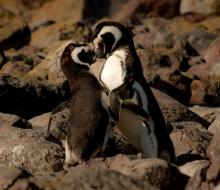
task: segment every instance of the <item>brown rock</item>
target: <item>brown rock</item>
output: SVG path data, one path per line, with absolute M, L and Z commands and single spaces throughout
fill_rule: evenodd
M 218 106 L 220 105 L 220 101 L 219 97 L 220 93 L 219 86 L 219 82 L 206 81 L 200 80 L 196 80 L 192 82 L 192 86 L 191 93 L 192 91 L 192 96 L 190 100 L 190 103 L 193 104 L 214 106 Z
M 219 5 L 220 5 L 218 0 L 206 0 L 202 1 L 198 0 L 182 0 L 180 4 L 180 12 L 181 14 L 190 13 L 201 13 L 206 15 L 211 14 L 220 13 Z
M 29 43 L 30 39 L 30 34 L 31 36 L 30 30 L 27 24 L 21 19 L 12 14 L 11 12 L 7 11 L 0 7 L 1 14 L 0 19 L 1 23 L 0 32 L 0 49 L 3 50 L 13 48 L 17 49 L 23 46 L 28 43 Z
M 186 188 L 186 190 L 202 190 L 211 189 L 209 190 L 217 189 L 216 186 L 219 185 L 220 167 L 220 159 L 218 156 L 216 159 L 211 162 L 212 163 L 208 165 L 195 173 L 195 174 L 188 182 Z
M 207 155 L 209 158 L 209 159 L 213 160 L 220 155 L 220 147 L 219 149 L 220 138 L 219 133 L 220 135 L 219 129 L 213 136 L 213 137 L 207 149 Z
M 8 168 L 4 167 L 0 167 L 0 189 L 2 189 L 2 190 L 10 188 L 18 178 L 23 178 L 28 176 L 28 175 L 24 170 L 14 167 Z
M 144 189 L 155 190 L 159 188 L 157 188 L 152 186 L 147 182 L 139 180 L 134 179 L 130 177 L 111 170 L 99 169 L 95 169 L 97 170 L 76 170 L 70 171 L 67 173 L 63 175 L 59 175 L 51 179 L 46 183 L 45 184 L 45 180 L 41 177 L 36 178 L 32 178 L 30 181 L 35 184 L 38 188 L 45 189 L 50 189 L 53 187 L 54 190 L 65 189 L 65 190 L 78 189 L 86 190 L 90 189 L 107 190 L 120 189 L 124 190 L 129 189 L 140 190 Z
M 31 26 L 34 25 L 36 25 L 36 23 L 43 22 L 50 20 L 57 21 L 55 22 L 71 19 L 73 23 L 78 21 L 81 20 L 83 15 L 82 16 L 84 6 L 84 2 L 83 0 L 77 1 L 75 0 L 71 1 L 53 0 L 55 1 L 50 1 L 46 3 L 40 8 L 35 10 L 32 14 L 31 22 Z
M 159 104 L 163 114 L 167 122 L 171 123 L 174 122 L 181 122 L 186 121 L 184 122 L 191 121 L 197 122 L 199 123 L 203 126 L 207 128 L 210 124 L 208 121 L 199 116 L 195 113 L 191 111 L 185 106 L 169 96 L 162 92 L 153 88 L 152 89 L 152 90 Z
M 42 48 L 46 48 L 44 47 L 50 48 L 54 42 L 69 40 L 72 40 L 76 42 L 83 42 L 88 41 L 91 33 L 90 29 L 87 26 L 80 22 L 75 22 L 71 20 L 67 21 L 65 21 L 61 22 L 41 28 L 33 32 L 31 41 L 30 45 L 35 46 Z
M 141 1 L 130 0 L 121 7 L 121 9 L 113 18 L 119 21 L 124 22 L 130 21 L 139 22 L 144 18 L 149 17 L 164 17 L 169 18 L 174 16 L 178 14 L 179 1 L 178 0 L 174 0 L 170 1 L 166 0 L 159 1 L 153 0 L 139 0 Z
M 64 150 L 59 144 L 46 141 L 44 138 L 45 134 L 45 131 L 41 129 L 21 129 L 9 126 L 5 126 L 0 128 L 1 137 L 0 141 L 0 165 L 5 167 L 14 166 L 20 167 L 25 169 L 31 173 L 36 173 L 55 172 L 59 171 L 63 169 L 64 154 Z
M 183 155 L 188 154 L 192 154 L 200 156 L 206 158 L 206 150 L 211 140 L 212 136 L 208 131 L 201 126 L 201 124 L 194 122 L 175 122 L 177 123 L 172 123 L 173 129 L 172 133 L 170 135 L 174 145 L 175 152 L 177 157 Z
M 143 22 L 143 29 L 141 30 L 137 30 L 135 27 L 133 30 L 135 34 L 134 38 L 134 42 L 138 48 L 138 46 L 140 46 L 144 48 L 147 47 L 151 46 L 155 47 L 170 48 L 172 47 L 174 43 L 173 38 L 173 34 L 171 30 L 171 26 L 169 20 L 162 18 L 148 18 L 150 19 L 145 19 Z
M 185 164 L 179 167 L 180 172 L 190 177 L 193 177 L 196 172 L 204 168 L 205 168 L 209 165 L 209 161 L 205 160 L 194 160 L 196 161 L 188 162 Z

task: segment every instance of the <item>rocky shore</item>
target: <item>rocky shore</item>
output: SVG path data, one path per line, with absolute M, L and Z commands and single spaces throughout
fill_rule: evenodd
M 113 0 L 104 1 L 100 0 L 0 0 L 0 124 L 0 190 L 49 190 L 92 189 L 113 190 L 117 189 L 148 190 L 155 189 L 170 190 L 174 189 L 187 190 L 220 190 L 220 60 L 220 0 L 123 0 L 119 1 Z M 145 77 L 151 87 L 164 115 L 174 145 L 177 161 L 174 165 L 160 159 L 142 159 L 116 127 L 110 139 L 104 157 L 98 157 L 90 160 L 86 163 L 64 171 L 63 166 L 65 155 L 63 144 L 66 134 L 66 124 L 69 112 L 68 100 L 70 96 L 68 83 L 60 68 L 60 57 L 65 46 L 71 41 L 80 42 L 88 42 L 91 36 L 91 31 L 98 21 L 112 19 L 127 25 L 132 32 L 137 52 L 140 57 Z M 45 139 L 48 122 L 52 111 L 60 105 L 60 111 L 53 115 L 51 123 L 51 138 Z M 94 74 L 98 76 L 103 59 L 99 59 L 93 66 L 92 70 Z

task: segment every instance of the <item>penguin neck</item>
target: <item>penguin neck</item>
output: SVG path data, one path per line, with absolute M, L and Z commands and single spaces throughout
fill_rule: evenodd
M 89 72 L 89 67 L 85 65 L 82 65 L 74 63 L 72 59 L 70 54 L 67 55 L 61 58 L 61 68 L 64 74 L 68 80 L 72 81 L 76 81 L 80 80 L 81 77 L 85 77 L 91 74 Z

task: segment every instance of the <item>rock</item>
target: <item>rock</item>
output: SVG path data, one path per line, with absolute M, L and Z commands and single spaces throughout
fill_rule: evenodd
M 175 122 L 183 122 L 192 121 L 200 123 L 203 126 L 207 128 L 210 124 L 208 121 L 199 116 L 195 113 L 191 111 L 185 106 L 169 96 L 162 92 L 153 88 L 152 89 L 152 90 L 160 106 L 162 112 L 164 116 L 166 121 L 170 123 Z
M 191 95 L 190 92 L 190 87 L 192 79 L 187 76 L 181 71 L 187 68 L 187 62 L 186 58 L 176 53 L 172 50 L 168 50 L 164 51 L 158 50 L 147 49 L 143 50 L 138 50 L 138 54 L 141 60 L 144 75 L 149 84 L 154 87 L 159 89 L 168 94 L 172 97 L 184 103 L 188 104 Z
M 207 83 L 204 82 L 200 80 L 194 80 L 191 85 L 191 93 L 190 104 L 195 105 L 204 105 L 205 103 L 205 97 L 206 93 L 205 90 L 207 86 Z
M 219 142 L 220 144 L 219 128 L 215 134 L 214 134 L 212 139 L 207 149 L 207 155 L 209 158 L 209 159 L 213 160 L 217 157 L 218 157 L 220 153 Z
M 212 124 L 213 122 L 217 117 L 220 111 L 220 109 L 217 107 L 209 107 L 194 105 L 196 106 L 194 106 L 190 108 L 189 109 L 197 114 L 201 117 L 205 119 L 211 123 L 211 124 L 208 129 L 209 131 L 211 127 L 212 129 Z M 213 128 L 215 128 L 214 125 Z M 211 132 L 210 130 L 209 132 Z
M 121 22 L 126 22 L 130 21 L 137 22 L 141 22 L 142 19 L 148 17 L 164 17 L 169 18 L 174 16 L 178 14 L 179 1 L 177 0 L 168 1 L 168 0 L 157 1 L 153 0 L 142 0 L 140 1 L 130 0 L 122 6 L 120 10 L 117 14 L 115 14 L 113 18 Z
M 194 104 L 210 106 L 218 106 L 220 105 L 219 92 L 220 94 L 219 86 L 219 82 L 214 82 L 202 80 L 194 80 L 192 83 L 191 87 L 191 91 L 192 95 L 190 101 L 190 102 L 192 105 Z
M 22 168 L 26 170 L 31 173 L 44 173 L 55 172 L 59 171 L 63 169 L 64 153 L 64 149 L 59 142 L 49 142 L 44 139 L 45 131 L 41 129 L 21 129 L 14 127 L 9 126 L 5 126 L 0 128 L 1 137 L 0 141 L 0 166 L 9 167 L 14 166 Z
M 45 48 L 45 47 L 49 48 L 56 42 L 61 41 L 65 42 L 65 40 L 72 40 L 76 42 L 84 42 L 89 40 L 91 34 L 91 30 L 84 24 L 80 22 L 74 22 L 72 20 L 68 21 L 65 21 L 50 25 L 46 27 L 40 28 L 32 33 L 32 38 L 30 43 L 32 46 L 36 46 L 41 48 Z
M 36 23 L 44 22 L 50 20 L 52 20 L 56 22 L 71 19 L 73 23 L 78 21 L 82 19 L 83 13 L 82 9 L 83 11 L 84 5 L 83 7 L 84 2 L 83 0 L 77 1 L 75 0 L 71 1 L 67 1 L 63 2 L 62 0 L 53 0 L 55 1 L 50 1 L 46 3 L 40 8 L 33 11 L 31 21 L 30 20 L 31 26 L 36 25 Z
M 187 43 L 197 54 L 201 54 L 203 50 L 205 50 L 211 43 L 211 42 L 215 40 L 216 36 L 216 35 L 210 32 L 203 28 L 197 28 L 193 30 L 188 32 L 181 33 L 176 35 L 175 38 L 178 43 L 179 43 L 182 39 L 183 43 Z
M 219 64 L 220 60 L 220 53 L 219 55 L 220 48 L 219 44 L 220 40 L 220 38 L 217 38 L 202 52 L 204 58 L 202 63 L 198 63 L 194 65 L 187 71 L 188 75 L 193 76 L 191 77 L 196 77 L 207 82 L 219 83 L 220 81 L 220 74 L 219 76 L 220 70 Z
M 220 134 L 220 122 L 219 124 L 220 118 L 220 110 L 218 110 L 218 112 L 211 113 L 210 115 L 214 115 L 214 118 L 212 124 L 209 126 L 208 131 L 213 134 Z
M 206 158 L 206 150 L 212 138 L 212 135 L 198 123 L 194 122 L 175 122 L 177 123 L 172 123 L 173 129 L 172 133 L 170 135 L 174 145 L 175 152 L 177 157 L 183 156 L 189 154 L 198 155 L 198 157 L 201 157 Z
M 188 178 L 187 176 L 181 174 L 175 167 L 170 165 L 165 161 L 161 159 L 151 158 L 146 159 L 138 158 L 135 156 L 131 156 L 118 154 L 118 155 L 104 159 L 100 158 L 96 158 L 88 161 L 86 165 L 80 165 L 70 170 L 72 171 L 76 170 L 77 171 L 84 169 L 89 171 L 90 170 L 94 171 L 98 168 L 106 169 L 107 168 L 114 171 L 130 177 L 136 180 L 144 181 L 150 183 L 151 185 L 160 189 L 169 189 L 174 188 L 178 186 L 180 190 L 185 188 L 184 187 Z
M 51 114 L 51 112 L 47 112 L 49 113 L 45 113 L 41 115 L 34 117 L 28 120 L 30 124 L 34 127 L 41 127 L 45 129 L 45 131 L 48 125 Z
M 64 90 L 55 88 L 55 87 L 43 84 L 37 79 L 31 81 L 25 77 L 23 79 L 22 77 L 18 78 L 10 76 L 0 76 L 0 102 L 1 108 L 0 106 L 0 111 L 5 113 L 16 114 L 24 118 L 29 118 L 49 111 L 55 107 L 61 102 L 68 98 L 68 96 Z
M 180 4 L 180 12 L 181 14 L 192 13 L 199 13 L 207 15 L 212 14 L 216 14 L 220 13 L 219 5 L 220 5 L 218 0 L 211 0 L 213 1 L 207 0 L 202 0 L 204 1 L 196 0 L 182 0 Z
M 179 169 L 181 173 L 186 175 L 190 177 L 193 177 L 196 172 L 202 169 L 207 167 L 209 165 L 209 161 L 205 160 L 197 160 L 195 161 L 189 162 L 179 167 Z
M 135 32 L 134 40 L 134 44 L 135 42 L 137 48 L 137 46 L 146 47 L 152 46 L 155 47 L 170 48 L 172 47 L 174 43 L 173 38 L 173 34 L 170 27 L 171 27 L 170 23 L 167 19 L 159 18 L 148 18 L 150 19 L 145 19 L 143 22 L 143 27 L 145 28 L 144 32 L 143 30 Z
M 20 119 L 20 117 L 16 115 L 1 113 L 0 114 L 0 124 L 1 122 L 0 126 L 2 127 L 5 125 L 3 124 L 9 125 L 13 125 L 13 123 L 14 123 Z
M 29 43 L 30 39 L 30 34 L 31 36 L 30 30 L 27 24 L 21 19 L 17 17 L 10 12 L 5 10 L 0 7 L 1 15 L 0 19 L 2 26 L 1 28 L 0 26 L 0 49 L 3 50 L 13 48 L 17 49 Z
M 185 189 L 188 190 L 204 190 L 208 189 L 213 190 L 219 184 L 220 166 L 220 159 L 219 157 L 214 160 L 208 165 L 195 173 L 195 175 L 189 180 Z
M 27 74 L 29 78 L 34 79 L 39 79 L 45 83 L 49 85 L 52 85 L 57 88 L 62 88 L 66 79 L 66 78 L 61 69 L 60 64 L 60 59 L 64 49 L 67 45 L 73 42 L 74 41 L 68 41 L 64 43 L 60 46 L 60 47 L 50 52 L 44 60 Z
M 86 189 L 84 190 L 91 189 L 97 189 L 102 190 L 100 189 L 107 190 L 120 189 L 124 190 L 129 189 L 139 190 L 146 189 L 153 190 L 157 190 L 158 188 L 152 186 L 147 182 L 139 180 L 134 179 L 130 177 L 119 173 L 114 171 L 102 169 L 98 169 L 94 170 L 76 170 L 70 171 L 67 173 L 63 175 L 59 175 L 49 180 L 48 179 L 48 183 L 45 183 L 43 177 L 33 178 L 30 181 L 35 184 L 38 188 L 45 189 L 50 189 L 53 187 L 54 190 L 65 189 L 65 190 L 78 189 Z
M 3 66 L 6 61 L 6 58 L 3 52 L 1 50 L 0 53 L 0 68 Z
M 0 189 L 8 189 L 14 184 L 17 179 L 27 177 L 29 176 L 29 174 L 23 170 L 15 167 L 8 168 L 4 167 L 0 167 Z

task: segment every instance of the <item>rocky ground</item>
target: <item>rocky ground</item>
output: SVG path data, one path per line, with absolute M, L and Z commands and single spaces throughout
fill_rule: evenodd
M 139 190 L 148 189 L 176 189 L 197 190 L 220 189 L 220 53 L 220 0 L 123 0 L 119 1 L 113 0 L 104 1 L 100 0 L 0 0 L 0 165 L 0 190 L 32 190 L 109 189 L 135 189 Z M 66 134 L 66 123 L 68 116 L 68 99 L 70 95 L 68 85 L 59 65 L 60 56 L 65 45 L 71 41 L 87 42 L 90 38 L 92 29 L 95 23 L 105 19 L 112 19 L 124 23 L 131 29 L 136 48 L 141 60 L 146 79 L 150 84 L 163 112 L 174 145 L 178 163 L 171 164 L 159 159 L 142 159 L 116 128 L 109 142 L 104 157 L 99 157 L 65 171 L 63 170 L 64 150 L 62 143 Z M 51 111 L 60 104 L 62 109 L 52 117 L 51 130 L 52 137 L 48 140 L 44 139 Z M 93 67 L 94 74 L 98 74 L 102 60 L 98 60 Z

